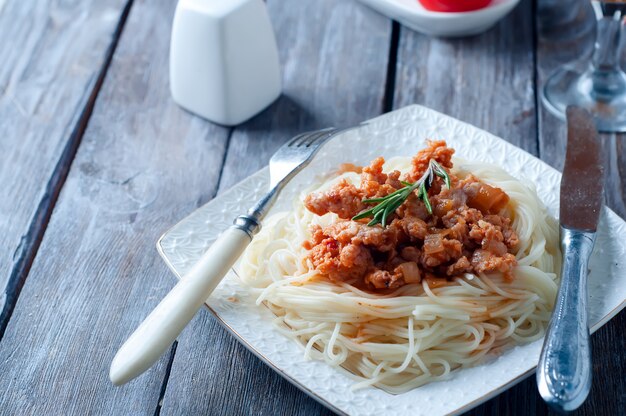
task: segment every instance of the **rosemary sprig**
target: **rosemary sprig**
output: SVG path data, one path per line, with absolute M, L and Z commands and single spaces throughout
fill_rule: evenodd
M 441 165 L 433 159 L 431 159 L 427 170 L 421 178 L 414 183 L 406 182 L 400 182 L 405 186 L 384 197 L 362 200 L 367 204 L 376 204 L 375 206 L 353 217 L 352 220 L 357 220 L 372 217 L 372 219 L 368 224 L 369 227 L 380 223 L 384 228 L 387 224 L 387 219 L 389 215 L 394 213 L 410 195 L 413 191 L 418 190 L 417 197 L 423 201 L 428 212 L 432 215 L 432 207 L 428 198 L 428 192 L 436 175 L 443 179 L 446 186 L 449 189 L 451 185 L 449 175 Z

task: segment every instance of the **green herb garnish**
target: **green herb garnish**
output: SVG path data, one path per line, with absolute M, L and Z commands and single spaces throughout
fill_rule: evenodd
M 421 178 L 414 183 L 401 181 L 405 186 L 384 197 L 371 199 L 365 199 L 361 202 L 368 204 L 375 204 L 377 205 L 353 217 L 352 220 L 357 220 L 372 217 L 372 219 L 368 224 L 369 227 L 381 223 L 384 229 L 387 223 L 387 219 L 389 215 L 395 212 L 410 195 L 413 191 L 418 190 L 417 197 L 423 201 L 430 215 L 432 215 L 432 207 L 428 198 L 428 192 L 436 175 L 443 178 L 445 184 L 448 189 L 450 188 L 450 178 L 448 174 L 440 164 L 433 159 L 431 159 L 427 170 Z

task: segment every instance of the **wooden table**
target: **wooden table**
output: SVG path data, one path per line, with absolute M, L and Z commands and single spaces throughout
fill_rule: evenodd
M 297 132 L 334 125 L 346 126 L 411 103 L 424 104 L 494 133 L 561 169 L 564 151 L 564 125 L 541 108 L 538 88 L 552 69 L 591 48 L 594 28 L 581 16 L 573 35 L 556 43 L 538 31 L 535 3 L 525 0 L 504 20 L 486 34 L 462 40 L 432 39 L 407 29 L 351 0 L 267 0 L 278 41 L 283 72 L 283 96 L 268 109 L 244 125 L 225 129 L 180 110 L 171 100 L 168 82 L 168 46 L 175 1 L 89 0 L 72 2 L 20 1 L 0 2 L 0 208 L 0 410 L 0 415 L 143 414 L 280 415 L 331 414 L 328 410 L 289 384 L 228 335 L 206 311 L 199 313 L 165 357 L 146 374 L 120 389 L 110 385 L 107 370 L 117 348 L 176 281 L 153 249 L 157 237 L 176 221 L 266 164 L 273 151 Z M 626 410 L 626 314 L 621 313 L 593 336 L 594 384 L 590 397 L 577 415 L 618 415 Z M 624 218 L 626 214 L 626 146 L 623 135 L 602 135 L 607 160 L 606 203 Z M 537 394 L 533 377 L 470 412 L 474 414 L 551 414 Z

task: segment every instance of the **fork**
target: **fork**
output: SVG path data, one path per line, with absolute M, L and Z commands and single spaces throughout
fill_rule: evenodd
M 346 129 L 329 128 L 298 135 L 281 147 L 272 157 L 269 164 L 270 176 L 270 191 L 245 214 L 236 218 L 231 226 L 223 232 L 200 259 L 155 308 L 121 347 L 112 361 L 109 376 L 114 385 L 122 385 L 138 376 L 151 367 L 168 348 L 197 312 L 260 229 L 261 221 L 275 201 L 279 193 L 291 178 L 310 162 L 313 156 L 327 140 Z

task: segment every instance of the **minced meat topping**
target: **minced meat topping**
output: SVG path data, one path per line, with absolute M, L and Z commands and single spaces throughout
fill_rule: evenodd
M 512 251 L 518 243 L 518 236 L 511 227 L 511 220 L 503 210 L 509 202 L 509 196 L 501 189 L 488 185 L 472 175 L 460 179 L 451 173 L 453 149 L 446 146 L 445 141 L 429 141 L 426 149 L 422 150 L 413 158 L 411 171 L 402 176 L 399 171 L 383 172 L 384 158 L 378 157 L 367 167 L 352 170 L 361 172 L 361 183 L 357 186 L 344 180 L 324 192 L 312 193 L 305 198 L 305 207 L 320 216 L 330 212 L 337 214 L 340 220 L 324 228 L 317 225 L 311 227 L 311 238 L 303 244 L 308 251 L 307 257 L 321 275 L 335 282 L 345 282 L 376 291 L 398 288 L 408 283 L 419 283 L 423 277 L 436 285 L 466 273 L 502 272 L 507 279 L 513 279 L 513 270 L 517 263 Z M 385 228 L 380 225 L 368 226 L 369 219 L 355 221 L 351 218 L 370 207 L 363 199 L 384 197 L 404 186 L 401 181 L 413 182 L 423 176 L 432 158 L 448 171 L 451 182 L 450 189 L 445 187 L 441 178 L 436 178 L 428 193 L 432 208 L 432 215 L 414 192 L 395 212 Z

